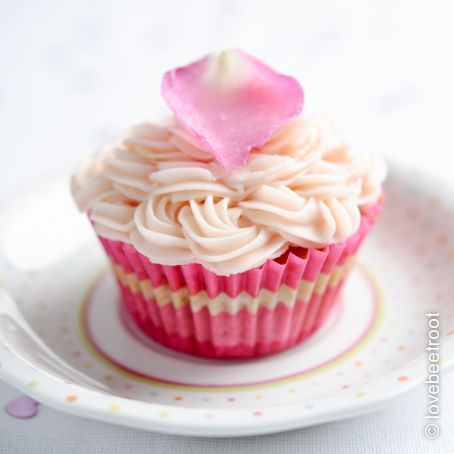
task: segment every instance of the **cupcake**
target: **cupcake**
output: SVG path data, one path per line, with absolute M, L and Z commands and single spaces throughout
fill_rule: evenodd
M 174 115 L 158 124 L 147 123 L 134 127 L 115 142 L 105 146 L 72 176 L 72 193 L 80 210 L 86 213 L 110 261 L 119 286 L 122 307 L 142 332 L 160 344 L 185 353 L 212 358 L 250 358 L 278 352 L 303 342 L 319 328 L 336 304 L 359 247 L 379 214 L 382 203 L 382 185 L 386 172 L 384 162 L 375 155 L 356 151 L 346 143 L 337 125 L 324 115 L 303 113 L 303 89 L 296 79 L 279 73 L 239 49 L 205 57 L 189 65 L 169 71 L 163 77 L 161 93 Z

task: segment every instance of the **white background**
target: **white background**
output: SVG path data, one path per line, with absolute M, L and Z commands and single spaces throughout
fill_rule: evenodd
M 0 1 L 0 196 L 11 194 L 36 176 L 68 172 L 101 143 L 134 124 L 166 113 L 159 91 L 161 74 L 169 68 L 189 62 L 211 51 L 231 47 L 240 47 L 268 62 L 280 70 L 298 77 L 306 90 L 306 110 L 329 112 L 341 118 L 348 127 L 355 144 L 378 151 L 395 161 L 421 168 L 452 184 L 454 141 L 454 5 L 447 1 L 298 1 L 196 0 L 135 1 Z M 234 451 L 296 453 L 454 453 L 454 374 L 445 378 L 443 389 L 442 434 L 437 441 L 426 441 L 422 433 L 425 408 L 425 393 L 423 387 L 390 409 L 356 419 L 278 435 L 231 440 L 199 440 L 153 434 L 96 423 L 64 415 L 42 407 L 37 418 L 20 422 L 0 412 L 0 453 L 73 453 L 160 452 L 229 453 Z M 5 385 L 0 384 L 0 408 L 19 393 Z

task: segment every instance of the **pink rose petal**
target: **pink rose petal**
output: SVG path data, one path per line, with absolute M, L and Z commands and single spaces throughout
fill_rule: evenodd
M 27 396 L 22 396 L 12 401 L 6 405 L 5 410 L 10 416 L 21 419 L 26 419 L 34 417 L 38 411 L 38 407 L 39 403 L 33 399 Z
M 240 50 L 230 50 L 217 55 L 209 55 L 187 66 L 168 71 L 164 76 L 162 83 L 162 94 L 167 103 L 179 119 L 214 155 L 219 164 L 228 170 L 242 165 L 246 162 L 250 150 L 255 147 L 260 147 L 279 129 L 287 122 L 301 112 L 303 103 L 303 89 L 296 79 L 278 73 L 260 61 Z

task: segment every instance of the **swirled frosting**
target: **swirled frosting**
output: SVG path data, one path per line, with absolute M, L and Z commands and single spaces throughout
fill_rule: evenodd
M 198 263 L 220 275 L 238 273 L 263 264 L 267 259 L 278 257 L 290 246 L 317 247 L 343 241 L 358 230 L 362 210 L 378 200 L 386 173 L 385 163 L 374 154 L 358 152 L 347 145 L 338 127 L 329 119 L 321 115 L 302 116 L 291 121 L 281 129 L 261 148 L 252 150 L 244 167 L 228 172 L 218 166 L 211 153 L 189 132 L 174 119 L 163 125 L 144 124 L 133 128 L 122 138 L 102 149 L 72 177 L 72 193 L 81 211 L 89 212 L 96 231 L 101 236 L 129 243 L 154 262 L 166 265 Z

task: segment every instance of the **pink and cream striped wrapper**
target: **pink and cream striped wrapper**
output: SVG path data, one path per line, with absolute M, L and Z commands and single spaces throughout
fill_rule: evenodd
M 302 342 L 321 326 L 335 303 L 354 261 L 354 256 L 378 215 L 382 200 L 363 213 L 359 230 L 344 242 L 327 246 L 321 249 L 293 248 L 277 259 L 267 261 L 260 267 L 244 272 L 228 276 L 219 276 L 198 264 L 167 266 L 153 263 L 129 244 L 100 237 L 101 242 L 110 259 L 121 293 L 123 306 L 136 325 L 148 336 L 157 342 L 175 350 L 199 356 L 214 358 L 250 358 L 278 352 Z

